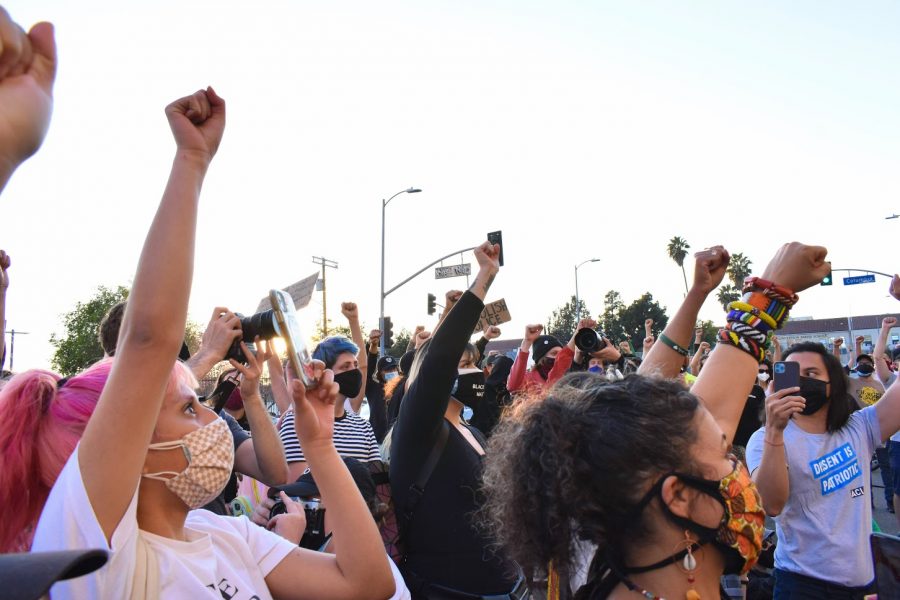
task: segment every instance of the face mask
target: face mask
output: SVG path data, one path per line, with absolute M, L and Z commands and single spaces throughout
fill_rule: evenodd
M 400 375 L 396 372 L 386 372 L 388 373 L 384 373 L 383 377 L 385 382 L 390 381 L 394 379 Z
M 874 366 L 870 364 L 866 363 L 859 363 L 856 368 L 856 372 L 860 375 L 864 376 L 868 376 L 872 374 L 874 370 Z
M 595 365 L 588 368 L 588 371 L 594 373 L 601 373 L 602 371 L 602 367 L 598 365 Z
M 536 369 L 543 379 L 548 379 L 550 371 L 551 371 L 555 363 L 555 359 L 543 359 L 537 364 Z
M 148 450 L 168 450 L 182 448 L 188 463 L 187 468 L 181 473 L 165 471 L 141 476 L 161 481 L 191 509 L 200 508 L 216 498 L 226 485 L 231 474 L 234 461 L 233 439 L 229 427 L 223 419 L 218 418 L 207 425 L 189 433 L 180 440 L 150 444 Z
M 759 372 L 758 377 L 759 381 L 764 383 L 768 381 L 770 377 L 768 372 Z
M 817 412 L 827 404 L 829 399 L 827 395 L 827 382 L 821 381 L 817 379 L 801 376 L 800 378 L 800 391 L 797 393 L 804 398 L 806 402 L 805 408 L 801 411 L 801 415 L 811 415 Z
M 334 375 L 334 381 L 339 384 L 339 393 L 347 398 L 355 398 L 359 393 L 362 387 L 363 379 L 361 371 L 357 368 Z
M 477 407 L 484 395 L 485 385 L 485 378 L 483 372 L 477 369 L 465 369 L 460 371 L 450 395 L 462 403 L 467 407 L 473 408 Z
M 638 506 L 638 510 L 642 510 L 654 496 L 659 495 L 661 504 L 668 517 L 680 526 L 689 529 L 699 536 L 699 544 L 713 542 L 723 553 L 725 560 L 725 573 L 744 575 L 755 565 L 761 553 L 765 526 L 765 515 L 759 493 L 746 468 L 739 460 L 733 458 L 734 470 L 720 481 L 708 480 L 680 473 L 669 473 L 658 480 Z M 723 506 L 723 518 L 718 528 L 709 528 L 673 514 L 661 498 L 662 484 L 669 475 L 675 475 L 686 484 L 716 499 Z M 650 566 L 637 569 L 642 572 L 664 567 L 684 557 L 676 555 Z

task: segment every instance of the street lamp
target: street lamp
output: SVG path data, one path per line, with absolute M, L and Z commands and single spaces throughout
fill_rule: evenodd
M 578 275 L 578 269 L 585 264 L 591 262 L 597 262 L 602 259 L 597 258 L 593 258 L 584 261 L 581 263 L 575 266 L 575 285 L 576 291 L 575 300 L 576 298 L 575 307 L 575 316 L 576 324 L 580 317 L 580 302 L 579 298 Z
M 379 329 L 383 329 L 384 320 L 385 280 L 385 209 L 392 199 L 401 194 L 406 193 L 420 193 L 422 189 L 411 187 L 395 194 L 386 200 L 382 200 L 382 227 L 381 250 L 381 284 Z M 380 354 L 384 355 L 385 350 L 384 343 L 384 335 L 380 339 Z

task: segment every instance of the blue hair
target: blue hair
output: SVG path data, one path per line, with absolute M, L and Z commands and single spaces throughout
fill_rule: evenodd
M 313 353 L 313 358 L 324 362 L 327 368 L 332 368 L 338 358 L 342 353 L 349 352 L 355 356 L 359 353 L 359 347 L 349 339 L 343 336 L 330 336 L 319 343 L 316 347 Z

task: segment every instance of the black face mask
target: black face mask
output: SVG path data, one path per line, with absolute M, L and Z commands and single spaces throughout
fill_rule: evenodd
M 483 372 L 477 369 L 467 369 L 460 371 L 450 395 L 471 409 L 475 409 L 484 395 L 485 385 L 485 378 Z
M 555 364 L 555 358 L 551 358 L 547 359 L 543 359 L 537 364 L 536 369 L 543 379 L 548 379 L 550 372 L 553 368 Z
M 829 399 L 827 392 L 827 382 L 812 378 L 800 376 L 800 390 L 797 395 L 804 397 L 806 404 L 801 413 L 803 415 L 811 415 L 819 411 L 828 403 Z
M 334 381 L 339 384 L 339 393 L 348 398 L 356 398 L 362 387 L 363 377 L 360 369 L 353 369 L 341 373 L 334 376 Z
M 874 370 L 874 366 L 870 364 L 863 362 L 865 363 L 859 363 L 856 368 L 856 372 L 860 375 L 865 376 L 871 375 Z

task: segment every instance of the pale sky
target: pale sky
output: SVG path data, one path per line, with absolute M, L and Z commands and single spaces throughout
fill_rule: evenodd
M 53 122 L 43 149 L 17 172 L 0 199 L 0 245 L 13 259 L 7 309 L 8 327 L 31 333 L 16 339 L 16 370 L 50 365 L 49 334 L 62 331 L 61 316 L 100 285 L 129 285 L 149 222 L 156 208 L 175 148 L 162 110 L 169 101 L 211 84 L 228 102 L 228 127 L 203 192 L 190 314 L 203 325 L 217 303 L 249 314 L 271 287 L 285 286 L 314 272 L 313 255 L 339 262 L 328 274 L 328 312 L 338 323 L 340 300 L 358 301 L 367 329 L 378 324 L 381 199 L 414 185 L 423 193 L 397 196 L 387 209 L 386 282 L 388 288 L 438 257 L 481 242 L 488 231 L 503 230 L 506 262 L 488 299 L 506 298 L 514 320 L 502 327 L 504 338 L 520 337 L 526 323 L 542 322 L 574 293 L 574 264 L 601 257 L 578 270 L 581 296 L 596 315 L 608 289 L 618 289 L 627 303 L 649 290 L 673 314 L 684 292 L 681 272 L 664 252 L 669 238 L 680 234 L 696 249 L 717 243 L 750 256 L 758 275 L 781 242 L 794 239 L 828 246 L 834 266 L 900 271 L 892 253 L 900 221 L 883 219 L 900 209 L 900 40 L 900 5 L 894 2 L 640 2 L 255 2 L 14 0 L 3 5 L 23 27 L 44 19 L 56 23 L 60 62 Z M 887 297 L 887 281 L 844 288 L 836 272 L 836 285 L 803 293 L 794 315 L 824 317 L 895 312 L 897 302 Z M 465 278 L 436 281 L 430 270 L 386 299 L 396 330 L 437 321 L 426 313 L 426 293 L 466 288 Z M 320 293 L 301 314 L 310 331 L 323 306 Z M 712 297 L 700 316 L 722 322 L 722 310 Z

